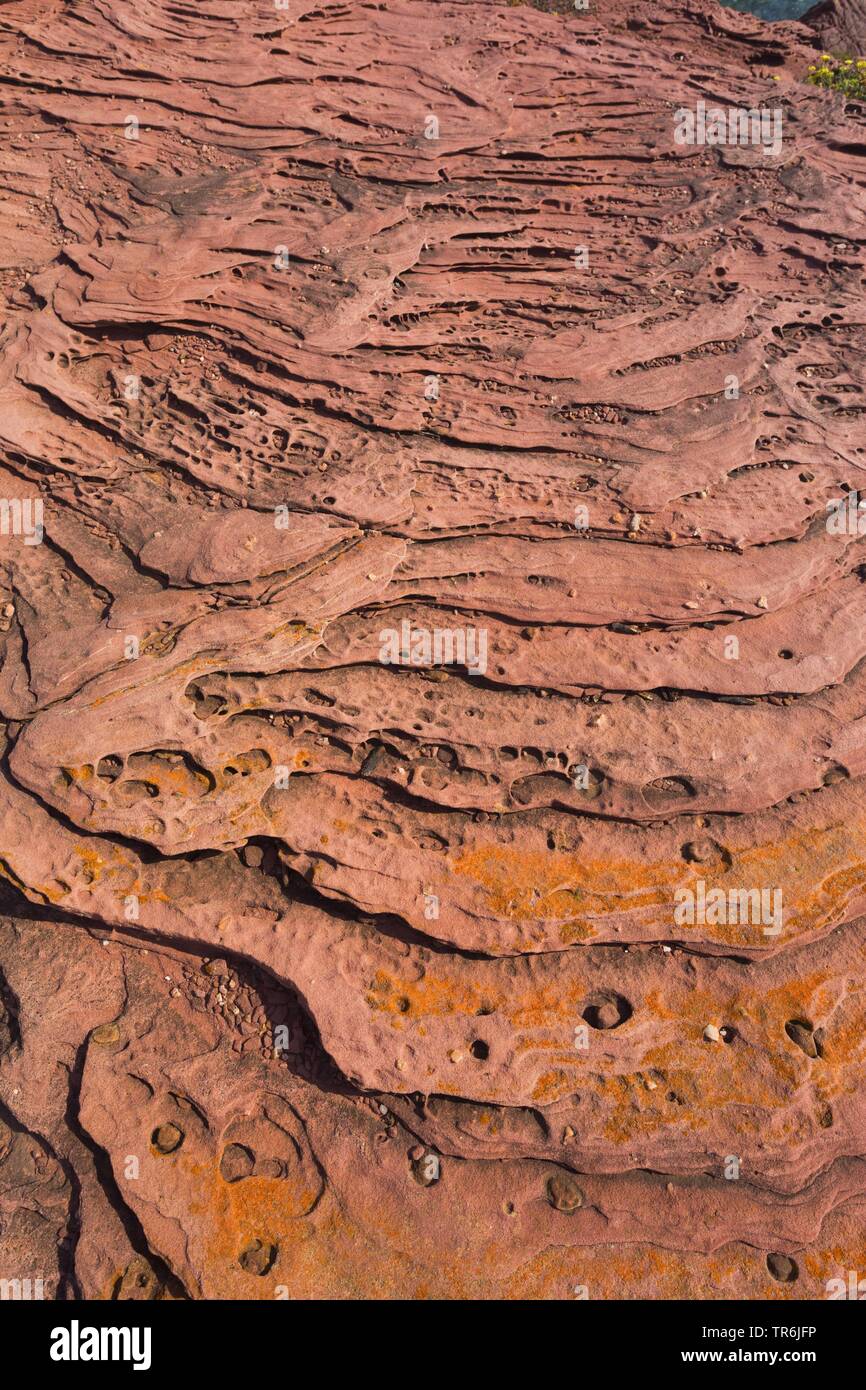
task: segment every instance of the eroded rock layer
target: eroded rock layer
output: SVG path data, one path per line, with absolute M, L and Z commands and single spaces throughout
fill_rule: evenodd
M 590 9 L 470 0 L 263 4 L 13 0 L 0 8 L 0 283 L 6 310 L 0 337 L 0 1277 L 38 1280 L 54 1298 L 826 1298 L 828 1281 L 866 1270 L 866 527 L 857 508 L 865 477 L 863 111 L 803 81 L 818 40 L 806 24 L 768 25 L 705 0 L 591 0 Z M 678 142 L 677 117 L 703 103 L 777 121 L 780 144 Z

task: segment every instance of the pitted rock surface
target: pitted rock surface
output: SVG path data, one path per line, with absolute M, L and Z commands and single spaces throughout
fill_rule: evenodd
M 818 5 L 801 23 L 768 24 L 705 0 L 597 0 L 587 12 L 559 2 L 288 0 L 284 8 L 11 0 L 0 8 L 0 297 L 0 1278 L 42 1280 L 46 1297 L 98 1299 L 451 1298 L 825 1298 L 827 1281 L 866 1268 L 866 573 L 863 292 L 866 197 L 862 108 L 804 80 L 822 43 L 858 45 L 864 30 L 860 0 Z M 677 143 L 676 113 L 701 103 L 782 113 L 782 148 Z

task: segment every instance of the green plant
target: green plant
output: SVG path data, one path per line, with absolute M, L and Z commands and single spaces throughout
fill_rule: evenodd
M 823 53 L 821 64 L 810 65 L 807 80 L 814 85 L 841 92 L 846 97 L 866 100 L 866 59 L 838 58 Z

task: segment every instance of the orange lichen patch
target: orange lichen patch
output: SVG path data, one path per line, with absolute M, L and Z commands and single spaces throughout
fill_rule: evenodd
M 817 1281 L 824 1283 L 830 1278 L 847 1278 L 848 1270 L 858 1271 L 857 1279 L 862 1278 L 866 1269 L 866 1236 L 861 1228 L 848 1244 L 835 1244 L 825 1249 L 809 1250 L 798 1257 L 803 1268 Z
M 287 637 L 292 645 L 296 645 L 305 639 L 318 640 L 324 634 L 325 624 L 315 626 L 295 621 L 290 621 L 279 625 L 263 634 L 264 641 L 272 641 L 279 637 Z
M 73 846 L 73 852 L 81 862 L 81 870 L 76 879 L 89 887 L 98 885 L 104 880 L 121 879 L 123 887 L 116 889 L 122 895 L 134 891 L 137 881 L 137 866 L 129 853 L 121 849 L 113 847 L 107 842 L 102 842 L 102 851 L 98 851 L 85 844 L 77 844 Z
M 827 1093 L 838 1094 L 845 1090 L 852 1090 L 863 1083 L 857 1077 L 852 1064 L 866 1060 L 866 1001 L 849 999 L 842 1002 L 838 1010 L 823 1031 L 822 1057 L 837 1085 L 831 1090 L 831 1081 L 826 1082 Z M 851 1069 L 846 1078 L 846 1068 Z M 848 1082 L 844 1086 L 843 1079 Z
M 62 772 L 73 781 L 80 782 L 85 782 L 91 780 L 95 774 L 92 765 L 86 764 L 76 767 L 63 767 Z
M 538 1079 L 532 1093 L 532 1099 L 536 1102 L 542 1104 L 550 1104 L 571 1093 L 574 1087 L 574 1077 L 559 1069 L 543 1073 Z
M 190 1194 L 189 1211 L 192 1216 L 208 1216 L 213 1259 L 223 1259 L 228 1266 L 237 1256 L 244 1238 L 259 1237 L 277 1244 L 295 1231 L 304 1217 L 316 1207 L 321 1188 L 311 1186 L 310 1176 L 303 1168 L 284 1177 L 249 1177 L 231 1184 L 223 1179 L 215 1164 L 181 1152 L 177 1155 L 178 1181 L 188 1180 Z
M 826 1278 L 866 1267 L 863 1235 L 796 1253 L 801 1279 L 793 1284 L 776 1284 L 766 1269 L 766 1250 L 731 1241 L 706 1255 L 636 1243 L 590 1245 L 575 1243 L 569 1217 L 562 1218 L 561 1240 L 547 1238 L 543 1249 L 530 1249 L 522 1259 L 506 1230 L 476 1241 L 467 1227 L 478 1215 L 459 1208 L 453 1211 L 450 1241 L 433 1249 L 418 1240 L 413 1208 L 386 1201 L 372 1208 L 373 1195 L 357 1194 L 357 1204 L 339 1205 L 327 1197 L 307 1217 L 293 1218 L 279 1195 L 280 1180 L 224 1183 L 210 1163 L 195 1162 L 182 1168 L 191 1196 L 187 1209 L 190 1229 L 207 1231 L 194 1242 L 203 1246 L 196 1260 L 204 1297 L 259 1299 L 351 1298 L 596 1300 L 651 1296 L 657 1299 L 747 1297 L 766 1299 L 825 1297 Z M 274 1246 L 274 1263 L 263 1277 L 249 1272 L 239 1264 L 240 1252 L 254 1239 Z
M 707 894 L 717 887 L 726 892 L 746 887 L 782 891 L 785 941 L 844 919 L 850 902 L 866 895 L 866 822 L 853 820 L 837 827 L 795 831 L 777 841 L 730 851 L 731 864 L 692 865 L 680 859 L 651 862 L 644 853 L 633 858 L 591 859 L 580 853 L 528 850 L 493 844 L 455 851 L 448 859 L 449 872 L 478 885 L 491 915 L 513 922 L 554 927 L 563 945 L 599 938 L 604 918 L 614 912 L 634 914 L 655 910 L 669 926 L 668 935 L 697 936 L 731 945 L 772 947 L 779 939 L 765 934 L 763 922 L 743 921 L 675 925 L 676 889 L 692 888 L 702 879 Z
M 425 962 L 422 978 L 412 978 L 412 971 L 380 969 L 372 977 L 365 995 L 368 1008 L 384 1015 L 407 1037 L 423 1038 L 426 1024 L 451 1018 L 465 1023 L 440 1036 L 444 1052 L 431 1055 L 436 1080 L 450 1071 L 442 1056 L 471 1044 L 479 1015 L 493 1013 L 500 1033 L 479 1099 L 508 1101 L 518 1067 L 526 1098 L 547 1105 L 579 1089 L 605 1101 L 604 1134 L 618 1144 L 676 1125 L 692 1133 L 706 1123 L 708 1109 L 725 1110 L 734 1133 L 746 1134 L 771 1123 L 774 1135 L 807 1139 L 823 1126 L 822 1109 L 833 1096 L 852 1092 L 860 1084 L 866 1027 L 863 993 L 845 997 L 846 973 L 831 951 L 820 968 L 800 975 L 796 969 L 783 972 L 782 982 L 768 988 L 762 970 L 755 974 L 719 961 L 704 978 L 670 967 L 675 985 L 665 996 L 657 987 L 640 1000 L 642 963 L 650 974 L 663 969 L 654 953 L 642 953 L 629 964 L 630 982 L 621 986 L 634 1002 L 634 1013 L 611 1030 L 593 1031 L 590 1049 L 582 1051 L 571 1038 L 599 984 L 599 957 L 593 952 L 568 955 L 556 973 L 537 960 L 506 968 L 500 963 L 470 973 L 440 956 Z M 811 1058 L 785 1034 L 788 1021 L 800 1018 L 823 1024 L 822 1056 Z M 608 1058 L 608 1073 L 599 1073 L 598 1050 Z M 806 1110 L 787 1113 L 795 1096 Z M 491 976 L 502 978 L 502 990 L 491 989 Z M 695 1090 L 693 1076 L 701 1075 L 701 1092 Z M 651 1072 L 652 1086 L 641 1078 Z
M 787 1020 L 804 1012 L 811 1013 L 816 1006 L 820 1012 L 822 1007 L 821 996 L 825 995 L 825 1003 L 830 1003 L 831 996 L 826 994 L 828 988 L 832 990 L 837 984 L 836 980 L 828 977 L 827 972 L 813 972 L 807 975 L 792 974 L 780 985 L 756 992 L 753 1005 L 754 1016 L 768 1029 L 774 1028 L 778 1019 Z
M 308 1215 L 293 1215 L 287 1197 L 285 1180 L 249 1178 L 231 1185 L 224 1182 L 211 1164 L 191 1162 L 178 1165 L 191 1185 L 190 1217 L 205 1222 L 208 1231 L 200 1258 L 204 1296 L 214 1298 L 272 1299 L 282 1287 L 291 1298 L 315 1297 L 404 1298 L 412 1289 L 430 1287 L 432 1297 L 467 1297 L 471 1286 L 459 1259 L 440 1261 L 439 1252 L 433 1270 L 416 1257 L 417 1235 L 409 1221 L 391 1220 L 381 1206 L 363 1230 L 328 1198 Z M 255 1239 L 275 1248 L 273 1264 L 262 1277 L 247 1271 L 238 1263 L 242 1250 Z
M 635 861 L 593 862 L 575 855 L 552 851 L 543 852 L 493 845 L 459 851 L 449 857 L 449 867 L 452 873 L 470 878 L 485 890 L 491 912 L 502 917 L 561 922 L 564 928 L 584 931 L 588 937 L 596 935 L 591 917 L 608 913 L 614 903 L 633 909 L 656 907 L 673 902 L 673 890 L 685 876 L 683 863 L 647 867 Z
M 192 771 L 181 763 L 161 773 L 157 784 L 161 792 L 183 797 L 192 796 L 199 796 L 209 788 L 208 780 L 203 774 Z
M 393 1299 L 398 1298 L 459 1300 L 500 1296 L 501 1272 L 509 1253 L 503 1242 L 493 1242 L 472 1257 L 462 1250 L 459 1234 L 455 1249 L 438 1251 L 435 1262 L 425 1260 L 414 1229 L 408 1220 L 382 1226 L 381 1212 L 370 1215 L 371 1223 L 363 1235 L 348 1222 L 330 1214 L 320 1223 L 315 1236 L 294 1252 L 291 1286 L 293 1296 L 304 1296 L 303 1290 L 318 1291 L 324 1296 Z
M 662 1130 L 674 1128 L 677 1132 L 697 1130 L 703 1122 L 703 1114 L 693 1112 L 691 1106 L 699 1104 L 699 1099 L 693 1092 L 693 1074 L 680 1071 L 669 1074 L 655 1092 L 647 1092 L 644 1086 L 637 1086 L 637 1076 L 625 1079 L 632 1083 L 624 1093 L 605 1078 L 599 1078 L 593 1088 L 608 1107 L 601 1132 L 605 1138 L 618 1147 L 626 1146 L 639 1137 L 647 1138 Z
M 842 1243 L 795 1252 L 800 1271 L 799 1280 L 779 1284 L 767 1271 L 767 1250 L 736 1242 L 725 1243 L 710 1254 L 690 1253 L 635 1244 L 548 1249 L 527 1262 L 503 1282 L 501 1298 L 559 1299 L 586 1298 L 590 1300 L 650 1297 L 663 1300 L 759 1299 L 767 1301 L 827 1298 L 826 1279 L 833 1277 L 847 1278 L 847 1271 L 866 1268 L 866 1245 L 861 1235 Z
M 641 1054 L 642 1070 L 650 1069 L 666 1079 L 651 1096 L 655 1098 L 639 1111 L 630 1103 L 622 1115 L 616 1112 L 610 1116 L 606 1132 L 622 1134 L 624 1125 L 630 1133 L 648 1133 L 658 1120 L 667 1125 L 671 1116 L 662 1103 L 671 1091 L 687 1105 L 697 1105 L 699 1118 L 703 1119 L 710 1108 L 741 1105 L 785 1111 L 791 1092 L 804 1078 L 807 1069 L 798 1065 L 796 1059 L 785 1059 L 777 1066 L 770 1057 L 767 1068 L 750 1065 L 743 1051 L 720 1042 L 697 1041 L 693 1038 L 672 1037 L 670 1041 L 648 1049 Z M 687 1123 L 688 1117 L 678 1105 L 678 1123 Z M 695 1076 L 700 1076 L 700 1089 L 696 1086 Z
M 279 1283 L 277 1261 L 284 1272 L 293 1265 L 294 1257 L 288 1253 L 301 1245 L 307 1236 L 302 1218 L 315 1206 L 319 1193 L 309 1186 L 305 1175 L 290 1175 L 286 1178 L 249 1177 L 234 1183 L 224 1182 L 215 1163 L 204 1162 L 181 1154 L 177 1158 L 179 1180 L 188 1180 L 190 1193 L 189 1212 L 192 1217 L 204 1218 L 208 1234 L 205 1266 L 214 1283 L 213 1297 L 274 1298 L 274 1283 Z M 258 1239 L 275 1247 L 275 1265 L 266 1278 L 249 1274 L 238 1262 L 246 1243 Z
M 660 1299 L 731 1297 L 731 1289 L 724 1286 L 734 1277 L 742 1276 L 741 1247 L 730 1247 L 730 1259 L 723 1263 L 716 1257 L 688 1255 L 673 1251 L 661 1251 L 645 1245 L 612 1246 L 604 1245 L 595 1247 L 557 1248 L 542 1252 L 505 1281 L 501 1297 L 508 1299 L 619 1300 L 650 1295 Z
M 483 1007 L 489 1007 L 489 992 L 482 984 L 455 977 L 437 976 L 433 973 L 435 967 L 431 962 L 422 978 L 417 980 L 396 979 L 383 970 L 377 971 L 365 997 L 369 1007 L 386 1012 L 410 1013 L 415 1017 L 445 1016 L 456 1014 L 477 1016 Z M 505 1000 L 498 996 L 495 1007 L 499 1007 Z
M 103 871 L 107 866 L 107 861 L 100 853 L 86 846 L 75 845 L 74 852 L 82 862 L 83 875 L 87 884 L 94 884 L 99 882 L 103 875 Z M 109 871 L 117 873 L 117 866 Z
M 866 891 L 866 821 L 853 819 L 840 826 L 792 832 L 781 841 L 738 851 L 733 870 L 741 883 L 780 887 L 783 894 L 786 938 L 842 920 L 848 901 Z
M 516 1031 L 550 1026 L 559 1022 L 578 1022 L 580 1010 L 590 986 L 590 972 L 586 972 L 586 976 L 576 981 L 563 981 L 546 984 L 530 979 L 528 983 L 531 991 L 529 998 L 509 998 L 507 1016 Z
M 863 1082 L 858 1066 L 866 1057 L 866 999 L 853 997 L 846 992 L 850 989 L 859 995 L 862 987 L 850 978 L 828 977 L 820 972 L 808 976 L 795 977 L 774 989 L 757 993 L 751 1007 L 752 1014 L 762 1025 L 768 1038 L 778 1040 L 778 1050 L 767 1049 L 766 1061 L 789 1085 L 810 1075 L 819 1075 L 824 1095 L 838 1095 L 857 1089 Z M 788 1021 L 804 1019 L 816 1026 L 826 1018 L 822 1031 L 821 1056 L 817 1059 L 806 1059 L 785 1035 L 785 1026 Z
M 654 990 L 649 990 L 645 997 L 645 1006 L 656 1018 L 672 1020 L 680 1017 L 680 1010 L 673 1003 L 667 1004 L 661 992 Z

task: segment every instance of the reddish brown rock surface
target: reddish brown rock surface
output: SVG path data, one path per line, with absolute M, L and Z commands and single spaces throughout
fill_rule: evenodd
M 823 45 L 831 50 L 833 55 L 848 56 L 866 53 L 866 0 L 821 0 L 803 15 L 803 22 L 811 26 L 817 31 Z
M 2 194 L 0 201 L 0 735 L 0 1278 L 37 1280 L 56 1298 L 826 1298 L 828 1280 L 866 1271 L 866 536 L 827 527 L 828 503 L 864 489 L 864 112 L 803 80 L 824 33 L 695 2 L 499 5 L 480 0 L 171 5 L 15 0 L 0 7 Z M 782 113 L 781 149 L 677 144 L 674 112 L 699 103 Z M 841 32 L 856 24 L 854 3 L 830 16 Z

